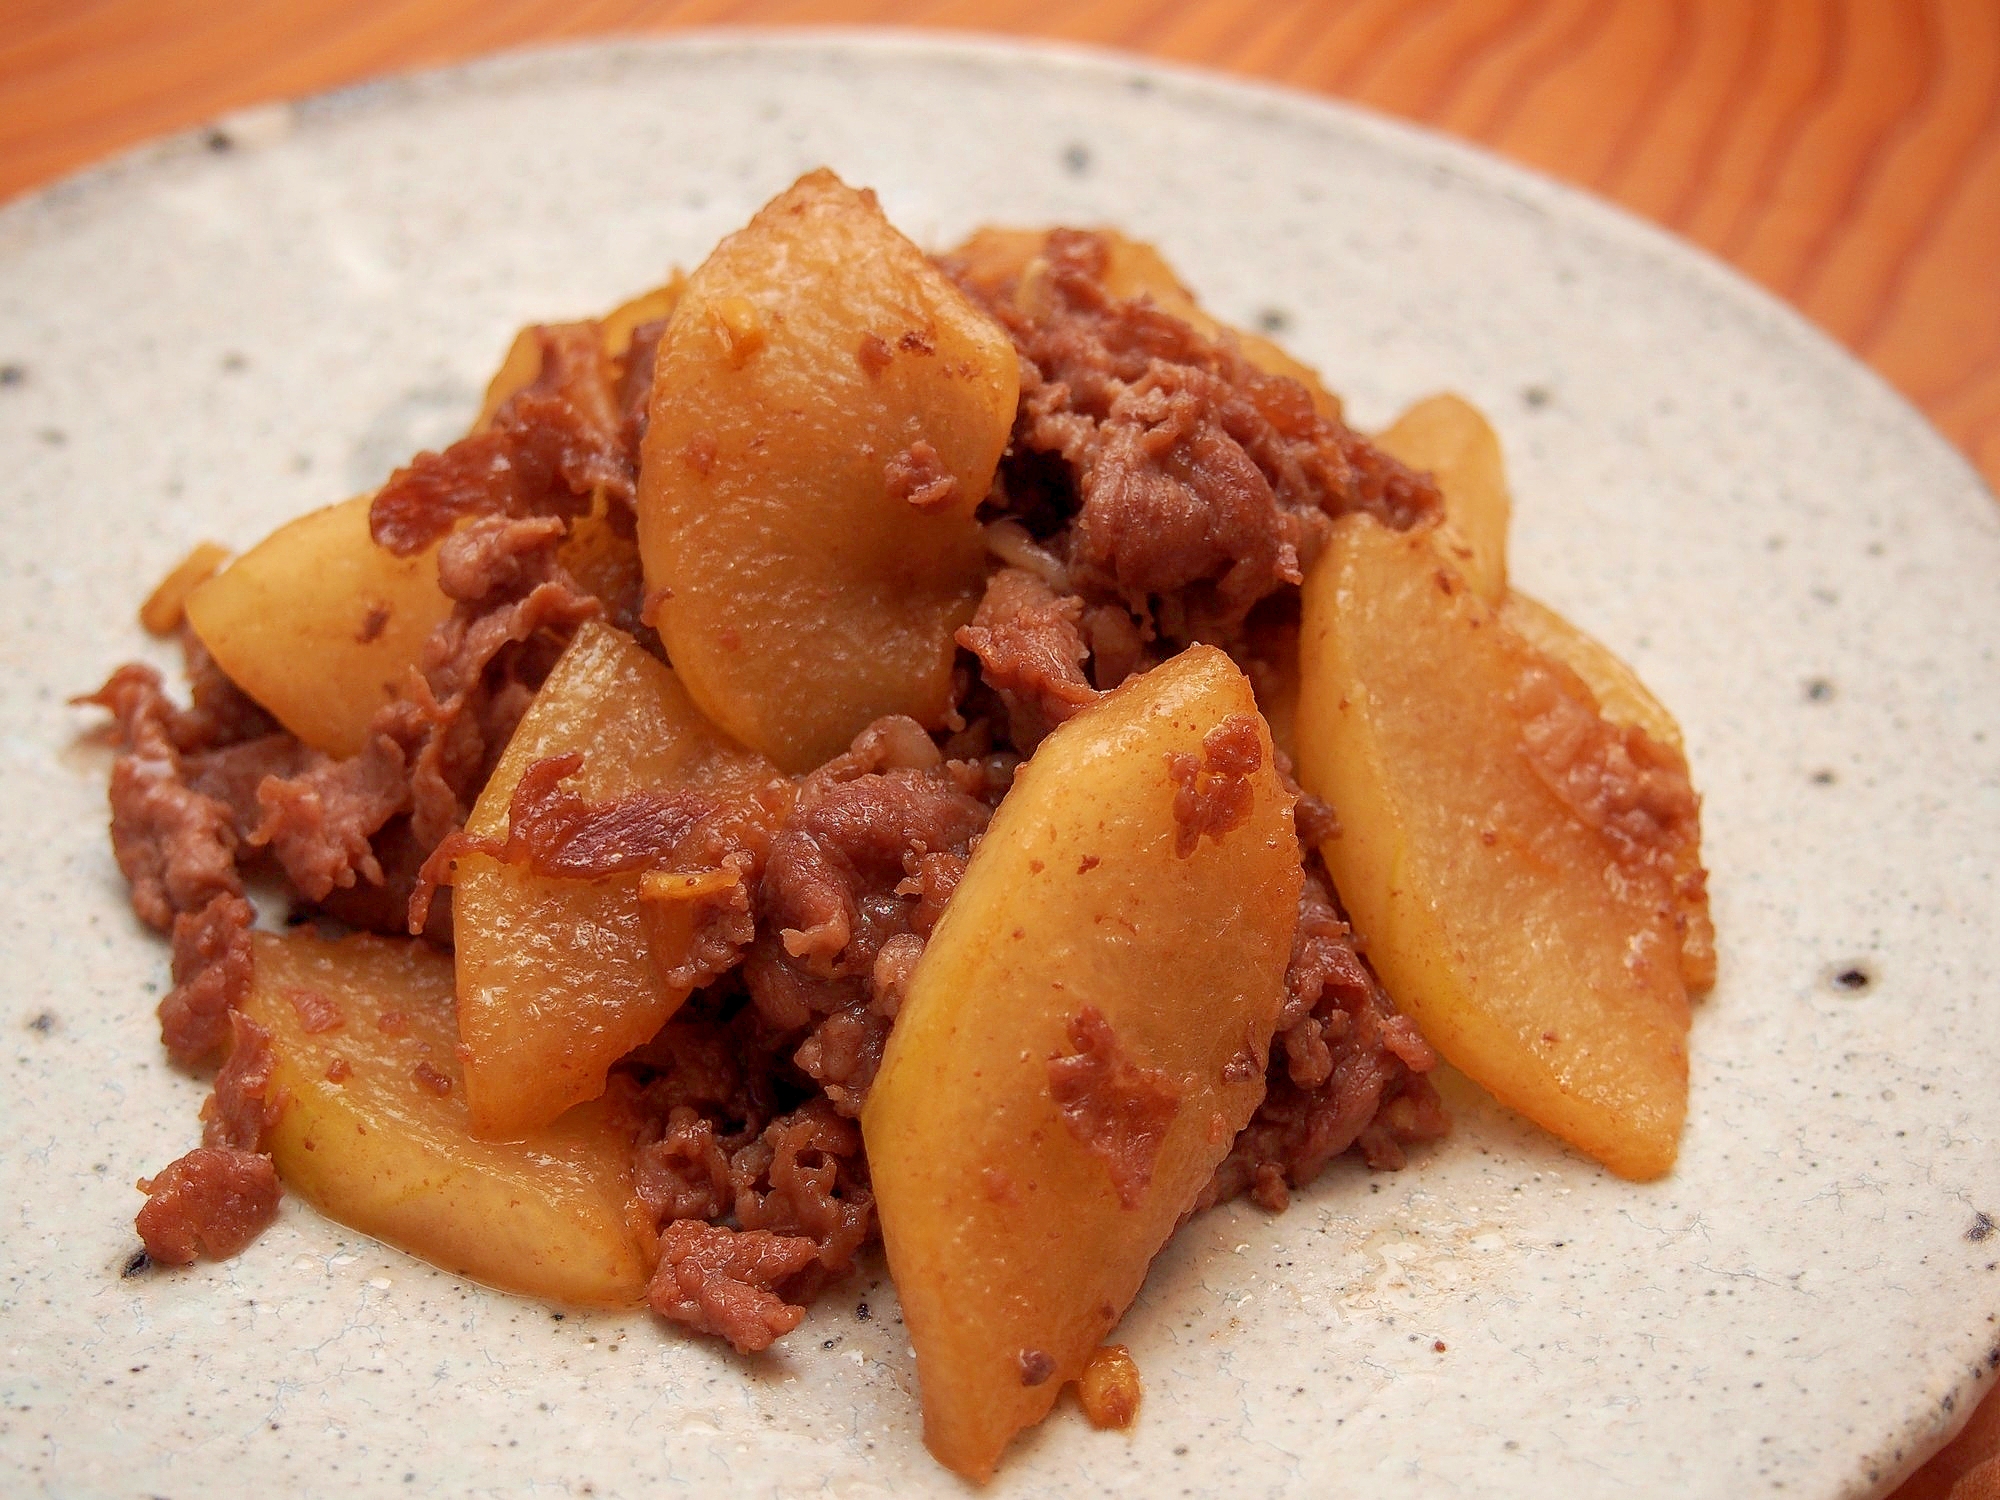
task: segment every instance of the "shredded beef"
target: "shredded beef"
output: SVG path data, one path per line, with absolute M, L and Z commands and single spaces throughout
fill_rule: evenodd
M 217 1050 L 228 1036 L 233 1009 L 248 992 L 254 969 L 249 935 L 256 913 L 242 897 L 224 894 L 213 897 L 199 912 L 177 913 L 172 928 L 172 986 L 158 1008 L 163 1041 L 173 1061 L 186 1066 L 199 1062 Z
M 827 1281 L 848 1271 L 858 1250 L 875 1235 L 872 1194 L 867 1189 L 858 1128 L 817 1097 L 787 1113 L 773 1114 L 772 1079 L 743 1025 L 671 1022 L 642 1062 L 666 1068 L 642 1098 L 656 1123 L 642 1131 L 635 1178 L 640 1200 L 662 1226 L 661 1265 L 648 1299 L 664 1315 L 728 1338 L 740 1351 L 761 1348 L 796 1324 L 804 1306 Z
M 376 835 L 370 844 L 382 877 L 380 885 L 359 881 L 347 887 L 337 887 L 313 905 L 335 920 L 361 930 L 387 935 L 408 935 L 412 899 L 416 893 L 419 876 L 431 852 L 414 836 L 411 817 L 401 816 L 390 821 Z M 421 935 L 437 945 L 448 947 L 451 941 L 450 894 L 448 890 L 431 897 Z
M 276 732 L 217 748 L 185 754 L 182 759 L 182 780 L 193 790 L 228 806 L 233 824 L 245 844 L 266 816 L 258 795 L 266 780 L 285 781 L 302 773 L 314 762 L 315 754 L 288 733 Z
M 1615 725 L 1602 718 L 1582 684 L 1566 687 L 1558 668 L 1541 667 L 1524 674 L 1514 688 L 1513 705 L 1520 718 L 1522 742 L 1530 766 L 1572 813 L 1599 833 L 1621 863 L 1631 870 L 1656 870 L 1671 883 L 1691 867 L 1698 876 L 1698 798 L 1691 785 L 1685 760 L 1671 747 L 1657 743 L 1638 727 Z
M 266 1134 L 279 1118 L 285 1099 L 272 1091 L 271 1081 L 276 1061 L 268 1031 L 239 1012 L 230 1013 L 231 1037 L 227 1059 L 217 1075 L 211 1097 L 202 1108 L 204 1146 L 261 1151 Z
M 957 632 L 957 643 L 979 657 L 982 677 L 1006 705 L 1011 738 L 1017 749 L 1029 750 L 1053 728 L 1100 697 L 1081 670 L 1090 653 L 1079 628 L 1083 615 L 1083 601 L 1073 596 L 1059 597 L 1039 575 L 1010 566 L 993 573 L 972 623 Z
M 302 987 L 286 989 L 284 997 L 298 1015 L 303 1032 L 314 1035 L 341 1028 L 344 1024 L 344 1018 L 336 1000 L 321 991 Z
M 1286 1207 L 1290 1190 L 1310 1184 L 1334 1157 L 1358 1145 L 1370 1166 L 1387 1169 L 1403 1166 L 1404 1146 L 1439 1138 L 1449 1123 L 1426 1074 L 1437 1059 L 1412 1022 L 1395 1011 L 1355 949 L 1352 936 L 1316 863 L 1308 863 L 1278 1029 L 1267 1070 L 1265 1098 L 1196 1204 L 1195 1212 L 1247 1192 L 1272 1212 Z
M 773 838 L 758 897 L 760 932 L 746 959 L 745 975 L 754 1004 L 775 1035 L 800 1037 L 794 1059 L 844 1115 L 858 1115 L 901 996 L 896 976 L 915 960 L 911 941 L 901 944 L 877 980 L 877 960 L 893 938 L 927 939 L 992 812 L 991 805 L 966 788 L 984 789 L 998 768 L 945 762 L 931 738 L 910 720 L 890 719 L 869 727 L 847 753 L 805 778 L 790 814 Z
M 306 768 L 290 778 L 267 777 L 257 788 L 257 801 L 263 816 L 247 842 L 270 849 L 297 890 L 310 901 L 322 900 L 335 889 L 353 886 L 358 879 L 378 886 L 384 877 L 372 847 L 373 836 L 393 817 L 405 810 L 409 794 L 408 768 L 403 747 L 385 734 L 374 734 L 360 754 L 342 760 L 315 753 Z
M 738 1353 L 760 1352 L 799 1324 L 805 1308 L 787 1302 L 773 1290 L 812 1264 L 818 1254 L 812 1240 L 760 1230 L 740 1231 L 684 1218 L 668 1225 L 661 1235 L 659 1261 L 647 1295 L 648 1304 L 661 1315 L 703 1333 L 725 1338 Z
M 378 543 L 403 556 L 435 543 L 467 516 L 577 515 L 588 509 L 592 495 L 600 490 L 628 502 L 634 493 L 635 467 L 624 409 L 619 401 L 620 369 L 604 352 L 594 323 L 539 327 L 540 369 L 533 381 L 502 403 L 490 425 L 437 453 L 424 453 L 390 477 L 370 505 L 371 531 Z
M 199 743 L 164 694 L 158 674 L 149 667 L 131 665 L 119 669 L 97 693 L 84 700 L 110 709 L 116 718 L 114 732 L 123 749 L 113 766 L 110 780 L 111 840 L 115 859 L 128 882 L 132 906 L 141 919 L 160 931 L 170 931 L 177 914 L 200 911 L 216 898 L 243 894 L 235 862 L 241 838 L 229 805 L 186 784 L 182 745 Z
M 940 456 L 928 441 L 920 439 L 892 457 L 884 466 L 884 479 L 889 497 L 906 503 L 921 514 L 939 513 L 951 507 L 960 495 L 959 481 L 945 466 Z
M 203 1255 L 226 1260 L 243 1250 L 275 1217 L 281 1193 L 271 1158 L 244 1149 L 202 1147 L 191 1151 L 139 1185 L 148 1197 L 135 1222 L 149 1257 L 159 1264 L 184 1265 Z
M 1128 1210 L 1137 1209 L 1151 1180 L 1161 1144 L 1180 1107 L 1180 1093 L 1165 1074 L 1137 1063 L 1127 1054 L 1101 1011 L 1087 1006 L 1067 1021 L 1067 1039 L 1076 1052 L 1051 1058 L 1047 1064 L 1050 1093 L 1070 1134 L 1104 1163 L 1121 1205 Z

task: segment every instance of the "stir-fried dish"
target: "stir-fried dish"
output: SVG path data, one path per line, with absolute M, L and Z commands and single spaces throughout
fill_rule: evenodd
M 216 1070 L 198 1147 L 149 1178 L 137 1226 L 155 1263 L 238 1254 L 272 1218 L 283 1184 L 332 1217 L 493 1286 L 569 1302 L 638 1306 L 746 1352 L 768 1348 L 880 1238 L 914 1347 L 931 1451 L 976 1477 L 1073 1382 L 1101 1426 L 1134 1419 L 1139 1375 L 1109 1336 L 1178 1222 L 1240 1194 L 1275 1213 L 1343 1154 L 1387 1170 L 1447 1128 L 1428 1074 L 1440 1053 L 1506 1103 L 1632 1179 L 1669 1170 L 1685 1113 L 1689 1000 L 1714 978 L 1695 799 L 1674 720 L 1611 654 L 1506 582 L 1507 493 L 1494 434 L 1465 402 L 1434 397 L 1371 440 L 1307 367 L 1203 312 L 1152 249 L 1109 232 L 988 230 L 933 258 L 896 232 L 870 195 L 817 171 L 779 196 L 695 270 L 597 320 L 524 330 L 467 436 L 396 471 L 377 490 L 294 521 L 233 561 L 204 546 L 146 602 L 146 625 L 185 643 L 188 706 L 147 666 L 121 667 L 91 700 L 115 718 L 111 840 L 140 918 L 172 940 L 161 1036 L 176 1063 Z M 261 929 L 245 887 L 284 889 L 290 921 Z

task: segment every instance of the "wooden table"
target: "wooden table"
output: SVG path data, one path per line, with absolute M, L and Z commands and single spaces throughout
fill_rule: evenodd
M 1892 381 L 2000 488 L 2000 0 L 9 0 L 0 10 L 0 199 L 29 189 L 130 143 L 260 101 L 535 42 L 706 25 L 885 24 L 969 29 L 1112 46 L 1339 96 L 1450 131 L 1611 198 L 1713 251 L 1797 306 Z M 2000 1444 L 2000 1401 L 1987 1399 L 1965 1436 L 1897 1497 L 1932 1500 Z M 2000 1500 L 2000 1456 L 1959 1483 L 1957 1500 Z

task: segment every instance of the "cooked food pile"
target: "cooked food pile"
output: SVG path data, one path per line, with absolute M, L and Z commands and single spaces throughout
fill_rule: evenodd
M 767 1348 L 880 1236 L 916 1351 L 929 1447 L 949 1467 L 977 1477 L 1075 1381 L 1094 1421 L 1131 1421 L 1138 1374 L 1107 1337 L 1180 1220 L 1243 1193 L 1274 1213 L 1343 1152 L 1388 1169 L 1447 1127 L 1427 1074 L 1440 1052 L 1506 1102 L 1630 1178 L 1670 1169 L 1685 1107 L 1689 1002 L 1714 976 L 1694 798 L 1674 721 L 1615 658 L 1505 581 L 1506 491 L 1493 434 L 1465 403 L 1437 397 L 1371 442 L 1302 364 L 1203 313 L 1153 250 L 1109 232 L 988 230 L 934 260 L 889 226 L 872 196 L 819 171 L 786 190 L 691 274 L 593 321 L 525 330 L 468 435 L 360 496 L 289 524 L 225 567 L 208 547 L 161 585 L 142 617 L 185 641 L 191 704 L 178 707 L 151 668 L 123 666 L 92 699 L 115 717 L 111 839 L 139 916 L 173 942 L 161 1035 L 177 1063 L 218 1067 L 199 1146 L 149 1179 L 137 1226 L 155 1262 L 237 1254 L 274 1215 L 282 1182 L 332 1217 L 491 1285 L 568 1302 L 637 1305 L 747 1352 Z M 245 877 L 283 880 L 293 921 L 259 931 Z

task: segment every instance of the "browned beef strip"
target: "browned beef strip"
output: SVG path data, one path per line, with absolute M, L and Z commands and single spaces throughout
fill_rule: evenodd
M 1104 1164 L 1121 1205 L 1129 1211 L 1141 1204 L 1167 1131 L 1180 1108 L 1180 1095 L 1166 1074 L 1144 1066 L 1128 1055 L 1101 1011 L 1089 1005 L 1067 1020 L 1067 1038 L 1074 1052 L 1051 1058 L 1046 1065 L 1050 1094 L 1069 1133 Z
M 1003 289 L 965 285 L 1009 330 L 1024 360 L 1024 380 L 1007 485 L 1008 502 L 1039 535 L 1049 533 L 1051 504 L 1068 528 L 1061 545 L 1072 587 L 1088 599 L 1117 598 L 1143 619 L 1164 602 L 1177 638 L 1226 639 L 1260 599 L 1300 579 L 1323 542 L 1329 518 L 1360 507 L 1402 527 L 1438 510 L 1435 485 L 1382 454 L 1358 434 L 1318 412 L 1304 386 L 1255 368 L 1229 340 L 1213 341 L 1145 299 L 1121 300 L 1105 289 L 1108 243 L 1096 234 L 1056 230 L 1047 240 L 1039 305 L 1024 312 Z
M 1437 1062 L 1411 1021 L 1397 1013 L 1358 954 L 1317 862 L 1308 864 L 1277 1034 L 1266 1073 L 1266 1097 L 1197 1203 L 1195 1212 L 1247 1192 L 1273 1212 L 1287 1204 L 1290 1189 L 1309 1185 L 1333 1158 L 1358 1144 L 1371 1167 L 1401 1167 L 1403 1146 L 1438 1138 L 1449 1123 L 1425 1074 Z
M 794 1058 L 843 1115 L 856 1115 L 877 1067 L 900 992 L 895 978 L 914 957 L 904 943 L 876 986 L 876 962 L 894 937 L 927 938 L 992 812 L 990 805 L 964 788 L 987 785 L 988 768 L 945 761 L 929 737 L 911 721 L 891 719 L 870 727 L 848 753 L 803 779 L 795 807 L 773 838 L 759 893 L 759 935 L 749 952 L 744 974 L 755 1006 L 775 1034 L 801 1036 Z
M 234 827 L 246 841 L 266 815 L 258 799 L 259 790 L 268 779 L 286 780 L 299 775 L 314 763 L 314 753 L 287 732 L 280 731 L 213 749 L 183 755 L 183 781 L 191 788 L 228 806 Z M 251 852 L 239 847 L 239 859 Z
M 375 541 L 401 555 L 413 554 L 448 534 L 457 523 L 468 516 L 574 516 L 588 509 L 593 494 L 601 491 L 629 504 L 635 485 L 634 449 L 629 448 L 626 415 L 619 402 L 620 365 L 603 353 L 597 326 L 585 323 L 537 328 L 542 363 L 534 381 L 502 403 L 490 425 L 437 453 L 425 452 L 390 477 L 371 503 L 370 522 Z
M 815 1262 L 818 1250 L 810 1239 L 758 1230 L 736 1230 L 691 1219 L 671 1222 L 661 1234 L 659 1261 L 647 1295 L 648 1304 L 659 1314 L 702 1333 L 723 1337 L 740 1353 L 759 1352 L 799 1324 L 805 1308 L 786 1301 L 773 1290 Z
M 296 889 L 310 901 L 322 900 L 335 889 L 351 886 L 359 880 L 378 886 L 384 877 L 372 847 L 372 837 L 392 818 L 407 809 L 410 780 L 404 748 L 388 735 L 376 733 L 357 756 L 338 759 L 314 752 L 303 769 L 287 778 L 267 777 L 258 787 L 257 798 L 262 818 L 247 840 L 252 846 L 269 847 Z
M 519 594 L 531 567 L 564 537 L 567 529 L 563 520 L 549 516 L 482 515 L 474 518 L 448 536 L 439 546 L 437 559 L 440 590 L 455 601 L 478 604 L 494 596 Z
M 650 409 L 651 390 L 659 346 L 667 326 L 666 318 L 641 323 L 633 331 L 626 354 L 619 367 L 616 399 L 623 421 L 625 452 L 636 455 L 641 451 Z
M 227 803 L 188 784 L 184 753 L 204 743 L 204 721 L 177 709 L 166 696 L 157 670 L 131 663 L 118 669 L 97 692 L 76 701 L 104 707 L 113 714 L 112 737 L 121 748 L 110 778 L 111 840 L 115 857 L 129 884 L 134 912 L 155 929 L 169 931 L 179 913 L 199 911 L 216 897 L 242 895 L 235 859 L 242 837 Z
M 815 1245 L 819 1265 L 827 1274 L 838 1275 L 850 1268 L 855 1254 L 874 1234 L 873 1199 L 862 1166 L 862 1143 L 858 1125 L 836 1113 L 826 1098 L 813 1098 L 771 1123 L 754 1142 L 732 1158 L 731 1173 L 736 1189 L 732 1212 L 742 1228 L 806 1237 Z
M 1006 566 L 992 575 L 972 623 L 957 631 L 957 643 L 979 658 L 981 675 L 1006 706 L 1010 736 L 1016 750 L 1030 751 L 1048 732 L 1100 696 L 1081 670 L 1090 652 L 1079 629 L 1085 606 L 1076 596 L 1059 596 L 1040 576 L 1020 568 Z
M 184 1265 L 203 1255 L 216 1259 L 230 1258 L 248 1245 L 275 1216 L 281 1193 L 272 1160 L 255 1152 L 228 1148 L 200 1147 L 188 1153 L 139 1185 L 148 1197 L 135 1222 L 150 1258 L 159 1264 Z
M 219 894 L 198 911 L 177 913 L 172 928 L 172 987 L 159 1006 L 162 1037 L 171 1058 L 184 1067 L 198 1063 L 219 1049 L 228 1037 L 232 1012 L 248 991 L 254 974 L 249 934 L 255 918 L 254 910 L 239 896 Z
M 133 908 L 140 918 L 157 929 L 170 930 L 177 914 L 200 910 L 219 897 L 240 896 L 243 888 L 235 866 L 239 837 L 228 806 L 188 788 L 181 780 L 178 757 L 165 745 L 144 742 L 115 761 L 110 779 L 111 839 L 114 855 L 129 884 Z
M 379 885 L 359 881 L 347 887 L 337 887 L 315 904 L 318 910 L 350 927 L 386 935 L 408 936 L 411 903 L 430 850 L 419 844 L 411 830 L 411 819 L 406 815 L 391 820 L 375 836 L 370 844 L 383 879 Z M 437 946 L 448 947 L 451 941 L 450 892 L 446 891 L 431 899 L 422 935 Z
M 726 1337 L 727 1307 L 755 1308 L 756 1321 L 780 1333 L 797 1324 L 796 1312 L 831 1279 L 845 1272 L 876 1230 L 858 1128 L 816 1096 L 778 1114 L 775 1094 L 784 1066 L 759 1042 L 755 1011 L 743 1008 L 727 1023 L 701 1017 L 676 1019 L 634 1063 L 641 1069 L 663 1070 L 632 1099 L 643 1124 L 634 1177 L 639 1198 L 661 1224 L 663 1267 L 686 1245 L 713 1255 L 736 1254 L 732 1246 L 786 1243 L 782 1270 L 754 1284 L 760 1295 L 751 1299 L 727 1286 L 700 1293 L 716 1274 L 713 1263 L 698 1256 L 700 1277 L 677 1264 L 655 1279 L 651 1301 L 663 1314 Z M 736 1238 L 690 1235 L 684 1226 L 704 1220 Z
M 1262 729 L 1256 715 L 1233 714 L 1205 735 L 1198 754 L 1175 752 L 1168 756 L 1168 774 L 1175 786 L 1173 813 L 1176 825 L 1176 857 L 1191 857 L 1203 835 L 1219 839 L 1247 819 L 1253 803 L 1252 777 L 1263 765 Z
M 262 1150 L 267 1133 L 277 1121 L 285 1101 L 270 1087 L 276 1061 L 268 1031 L 239 1012 L 229 1013 L 231 1032 L 228 1055 L 217 1075 L 211 1097 L 203 1106 L 203 1145 L 253 1151 Z

